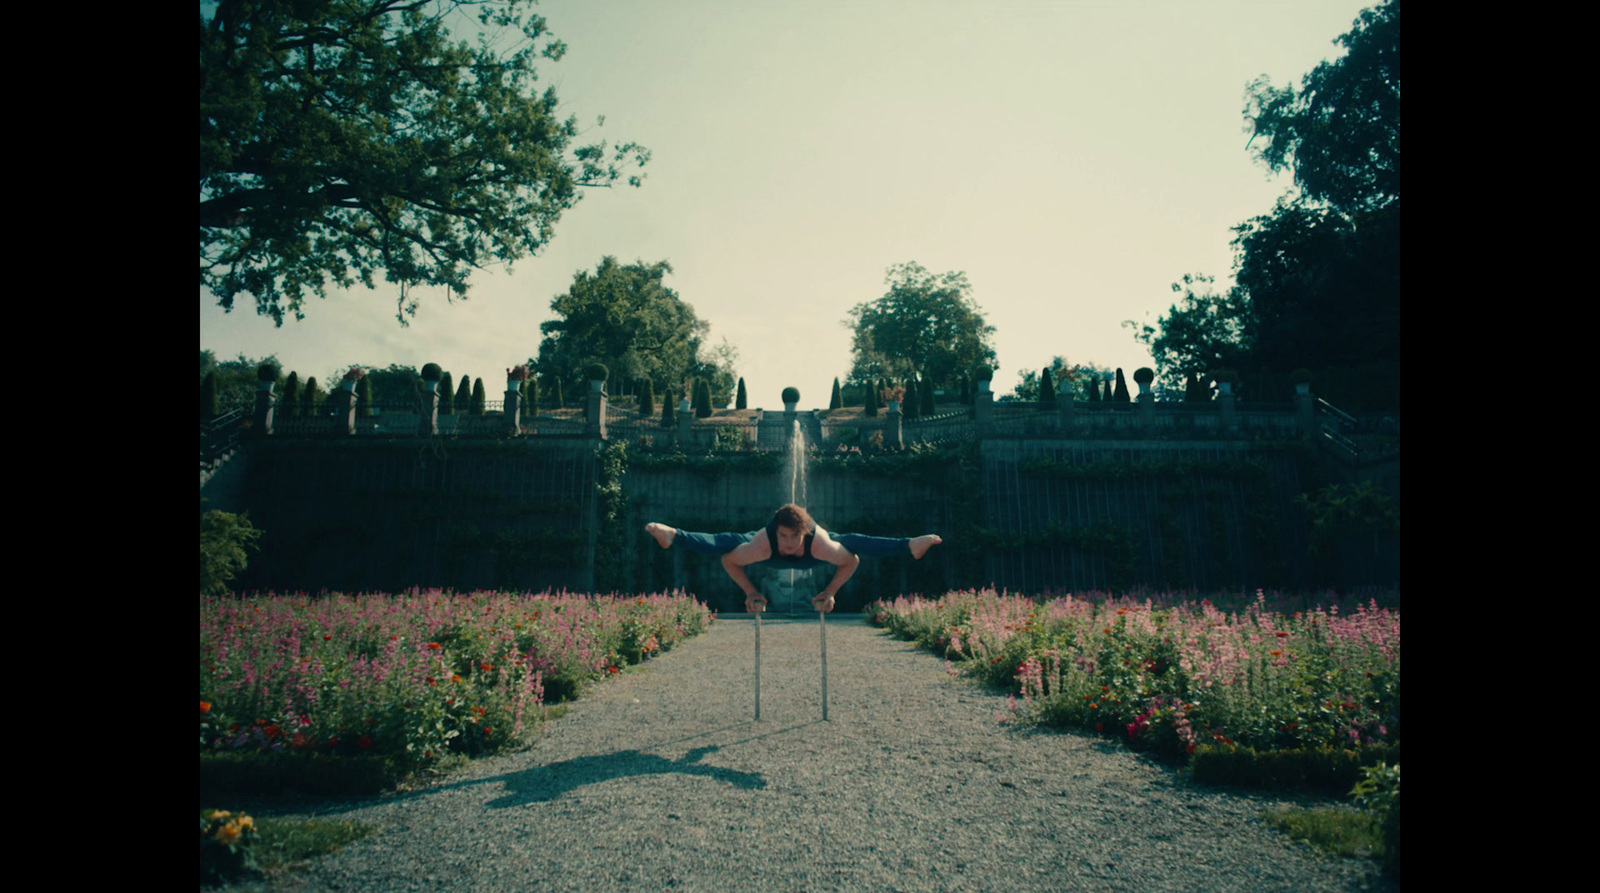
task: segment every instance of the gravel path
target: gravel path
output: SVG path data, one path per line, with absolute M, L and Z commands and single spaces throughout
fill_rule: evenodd
M 523 753 L 483 760 L 420 791 L 318 809 L 320 818 L 374 822 L 379 833 L 280 882 L 278 890 L 610 891 L 618 889 L 708 891 L 1298 891 L 1399 890 L 1366 860 L 1328 858 L 1277 834 L 1259 819 L 1264 808 L 1292 801 L 1197 786 L 1111 743 L 1077 735 L 1020 731 L 996 721 L 1007 700 L 946 672 L 945 662 L 866 625 L 859 616 L 841 615 L 828 622 L 830 722 L 821 722 L 819 636 L 817 619 L 769 617 L 762 622 L 762 722 L 753 722 L 753 620 L 723 617 L 705 634 L 590 692 L 566 715 L 548 723 L 539 744 Z

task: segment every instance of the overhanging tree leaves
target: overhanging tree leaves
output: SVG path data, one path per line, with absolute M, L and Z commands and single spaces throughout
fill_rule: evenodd
M 883 297 L 854 306 L 844 324 L 854 330 L 852 369 L 848 381 L 861 386 L 883 375 L 902 377 L 915 374 L 940 387 L 954 382 L 958 374 L 982 364 L 995 365 L 995 352 L 989 341 L 995 329 L 985 324 L 980 307 L 971 296 L 972 287 L 963 272 L 934 274 L 912 261 L 889 268 L 886 278 L 889 290 Z
M 581 187 L 613 186 L 628 163 L 643 167 L 650 153 L 638 144 L 573 146 L 580 133 L 575 117 L 560 118 L 554 89 L 534 94 L 535 59 L 560 60 L 566 46 L 548 35 L 544 18 L 529 13 L 530 0 L 322 0 L 220 0 L 202 5 L 200 25 L 200 282 L 229 311 L 240 294 L 254 295 L 257 311 L 281 325 L 286 312 L 302 318 L 307 295 L 325 296 L 328 285 L 373 287 L 376 272 L 399 287 L 397 317 L 402 325 L 416 310 L 415 285 L 443 286 L 449 295 L 465 297 L 470 270 L 536 253 L 552 236 L 556 220 L 579 200 Z M 475 20 L 484 29 L 474 46 L 451 36 L 451 26 L 465 31 Z

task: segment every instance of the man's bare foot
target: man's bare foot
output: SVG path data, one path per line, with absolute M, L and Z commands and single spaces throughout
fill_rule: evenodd
M 914 559 L 920 559 L 934 545 L 942 543 L 942 538 L 936 535 L 925 535 L 914 538 L 910 541 L 910 549 Z
M 677 531 L 673 528 L 659 523 L 652 522 L 645 525 L 645 531 L 654 538 L 663 549 L 671 547 Z

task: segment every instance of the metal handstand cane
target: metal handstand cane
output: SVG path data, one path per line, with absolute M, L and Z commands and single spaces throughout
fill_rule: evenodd
M 822 680 L 822 716 L 824 721 L 828 721 L 828 693 L 827 670 L 826 627 L 826 612 L 819 612 L 819 626 L 821 633 L 821 658 Z
M 755 721 L 760 721 L 761 715 L 761 616 L 760 606 L 757 604 L 755 612 Z

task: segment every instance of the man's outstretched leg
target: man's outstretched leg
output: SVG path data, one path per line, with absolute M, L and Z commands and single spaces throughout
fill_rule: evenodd
M 915 559 L 920 559 L 934 545 L 942 543 L 942 539 L 936 535 L 925 535 L 913 538 L 895 538 L 846 533 L 830 533 L 833 539 L 850 552 L 859 556 L 872 558 L 900 556 L 909 553 Z
M 664 549 L 678 545 L 699 553 L 715 555 L 722 555 L 753 539 L 754 534 L 726 533 L 707 534 L 681 530 L 652 521 L 645 526 L 645 531 Z

